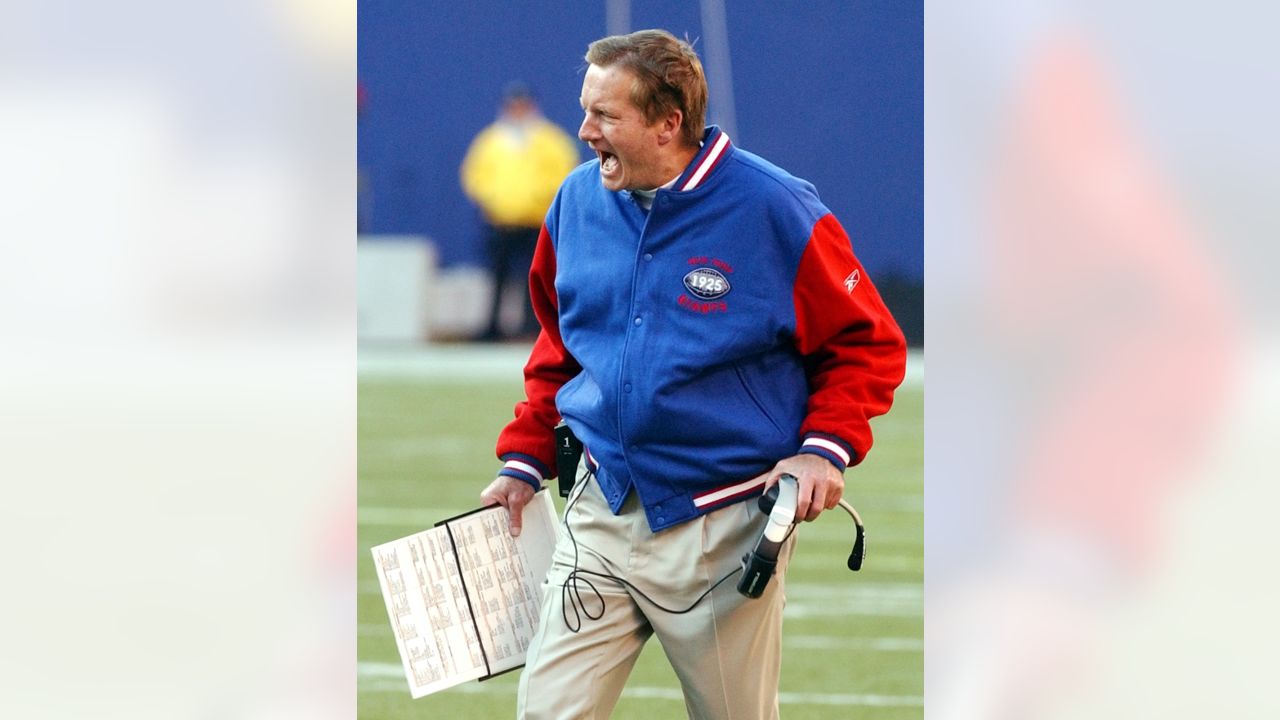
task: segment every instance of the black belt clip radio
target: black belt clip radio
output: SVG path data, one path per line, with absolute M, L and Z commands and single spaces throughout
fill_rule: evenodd
M 581 456 L 583 452 L 583 444 L 574 434 L 567 424 L 562 421 L 554 428 L 559 495 L 563 498 L 567 498 L 572 488 Z

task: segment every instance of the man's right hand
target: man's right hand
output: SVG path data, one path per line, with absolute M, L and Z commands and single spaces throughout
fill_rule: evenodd
M 497 504 L 508 508 L 510 532 L 513 537 L 519 536 L 521 530 L 523 508 L 534 495 L 534 489 L 528 482 L 509 476 L 498 476 L 480 495 L 481 503 L 487 506 Z

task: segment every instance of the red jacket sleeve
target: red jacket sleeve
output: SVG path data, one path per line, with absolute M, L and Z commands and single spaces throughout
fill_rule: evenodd
M 822 455 L 842 470 L 861 461 L 873 444 L 869 419 L 886 413 L 905 372 L 906 350 L 904 336 L 853 253 L 849 238 L 833 215 L 827 214 L 816 223 L 800 263 L 793 291 L 796 320 L 796 346 L 805 359 L 810 394 L 801 430 L 803 438 L 800 452 Z
M 496 452 L 505 465 L 499 473 L 524 480 L 539 488 L 542 481 L 555 476 L 554 426 L 561 420 L 555 405 L 555 395 L 561 387 L 580 372 L 581 367 L 565 348 L 560 334 L 558 318 L 558 301 L 555 288 L 556 264 L 554 249 L 548 230 L 544 224 L 539 236 L 529 277 L 529 286 L 533 308 L 541 329 L 524 370 L 526 400 L 515 405 L 514 418 L 499 435 Z

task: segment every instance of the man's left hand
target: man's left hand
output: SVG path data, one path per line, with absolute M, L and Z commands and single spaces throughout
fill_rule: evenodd
M 766 490 L 776 484 L 784 473 L 792 475 L 798 479 L 798 495 L 796 513 L 796 520 L 813 521 L 825 510 L 835 507 L 843 495 L 844 477 L 831 462 L 818 455 L 805 453 L 796 455 L 779 461 L 770 472 L 765 488 Z

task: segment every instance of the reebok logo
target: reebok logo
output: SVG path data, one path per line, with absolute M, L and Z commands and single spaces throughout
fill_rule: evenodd
M 859 270 L 856 269 L 844 279 L 843 283 L 848 293 L 851 293 L 859 282 L 860 276 Z

